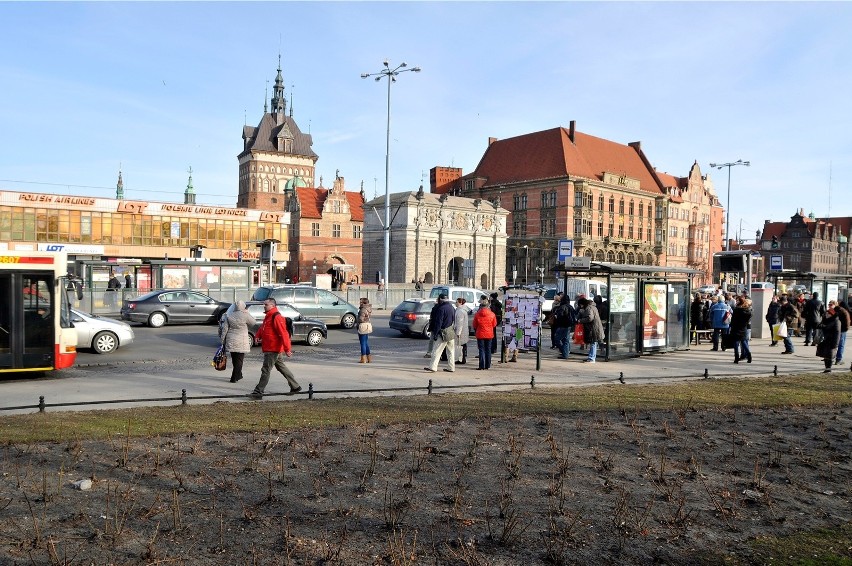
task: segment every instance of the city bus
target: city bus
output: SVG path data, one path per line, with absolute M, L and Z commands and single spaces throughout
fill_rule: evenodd
M 72 366 L 76 357 L 77 336 L 70 319 L 70 304 L 67 289 L 80 289 L 67 275 L 67 255 L 61 252 L 15 251 L 0 250 L 0 331 L 0 373 L 21 372 L 41 372 L 66 368 Z

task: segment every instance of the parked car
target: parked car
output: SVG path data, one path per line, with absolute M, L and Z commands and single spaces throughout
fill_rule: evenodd
M 327 336 L 327 325 L 319 320 L 306 318 L 294 307 L 286 303 L 277 303 L 277 308 L 280 314 L 288 320 L 287 327 L 290 332 L 292 341 L 303 341 L 312 346 L 318 346 Z M 257 332 L 265 317 L 265 313 L 263 309 L 263 301 L 246 301 L 247 311 L 255 318 L 255 325 L 249 328 L 249 333 L 252 345 L 257 346 L 260 342 Z M 222 338 L 223 322 L 225 317 L 234 312 L 236 307 L 232 304 L 225 312 L 220 319 L 219 326 L 219 337 Z
M 90 348 L 99 354 L 107 354 L 113 352 L 120 346 L 130 345 L 134 340 L 134 332 L 131 326 L 124 322 L 102 317 L 71 308 L 71 320 L 77 333 L 77 348 Z
M 702 294 L 706 294 L 715 295 L 717 292 L 717 287 L 714 285 L 703 285 L 698 288 L 697 291 L 698 292 Z
M 436 302 L 436 299 L 426 298 L 410 298 L 401 302 L 391 313 L 389 320 L 389 327 L 399 331 L 405 335 L 418 335 L 428 339 L 429 336 L 428 325 L 430 317 L 430 313 Z
M 306 317 L 322 321 L 328 325 L 340 325 L 344 328 L 349 329 L 355 327 L 358 308 L 332 292 L 312 286 L 297 284 L 285 284 L 283 285 L 268 285 L 262 286 L 255 290 L 251 298 L 252 301 L 262 301 L 270 297 L 275 299 L 277 303 L 284 302 L 290 304 Z
M 542 294 L 543 302 L 541 306 L 541 309 L 543 320 L 547 319 L 551 313 L 553 308 L 553 301 L 558 290 L 554 287 L 552 288 L 545 288 Z
M 436 285 L 430 291 L 430 299 L 436 299 L 441 294 L 445 295 L 454 303 L 460 297 L 465 299 L 467 305 L 474 305 L 478 304 L 478 300 L 481 295 L 489 296 L 486 291 L 479 290 L 474 288 L 448 285 Z
M 154 328 L 159 328 L 166 324 L 179 324 L 183 323 L 196 324 L 214 324 L 218 322 L 223 312 L 229 307 L 231 303 L 221 302 L 202 293 L 186 290 L 168 290 L 154 291 L 132 299 L 125 300 L 120 312 L 122 319 L 146 324 Z

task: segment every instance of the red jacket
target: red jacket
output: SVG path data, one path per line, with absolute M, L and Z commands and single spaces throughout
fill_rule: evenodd
M 480 307 L 474 316 L 472 324 L 475 331 L 476 339 L 492 339 L 495 335 L 495 329 L 497 322 L 496 316 L 490 308 L 484 307 Z
M 273 308 L 266 312 L 264 320 L 258 334 L 260 338 L 263 352 L 269 352 L 286 353 L 291 352 L 291 344 L 290 337 L 287 331 L 285 317 L 278 312 L 277 308 Z

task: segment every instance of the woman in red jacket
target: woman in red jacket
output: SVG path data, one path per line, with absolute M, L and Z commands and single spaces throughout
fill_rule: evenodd
M 480 297 L 480 307 L 474 316 L 472 324 L 476 335 L 479 354 L 479 366 L 476 370 L 486 370 L 491 368 L 491 344 L 495 334 L 495 330 L 497 323 L 496 317 L 489 306 L 489 299 L 484 295 Z

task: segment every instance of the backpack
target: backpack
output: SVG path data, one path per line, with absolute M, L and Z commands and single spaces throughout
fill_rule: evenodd
M 573 307 L 569 304 L 563 304 L 558 307 L 554 313 L 557 326 L 570 328 L 576 325 L 577 319 L 577 314 Z

